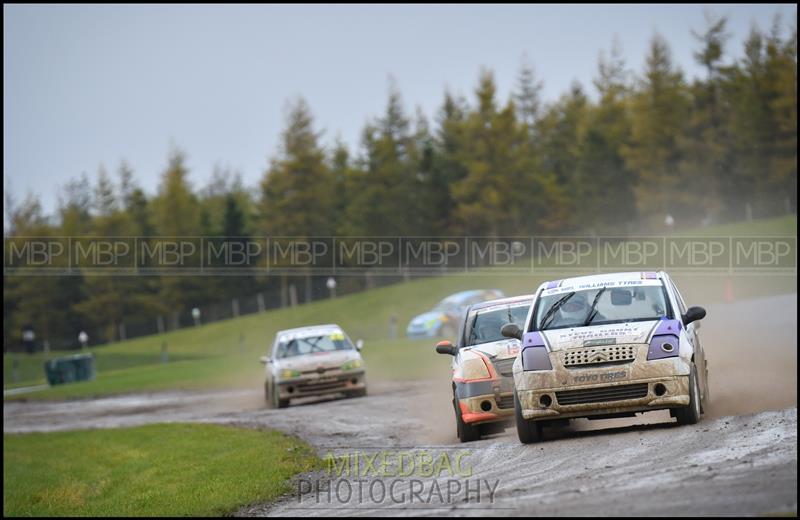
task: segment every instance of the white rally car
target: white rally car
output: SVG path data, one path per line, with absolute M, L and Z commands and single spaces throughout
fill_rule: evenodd
M 693 424 L 698 421 L 708 398 L 708 372 L 706 358 L 698 337 L 699 320 L 707 314 L 702 307 L 687 307 L 672 280 L 665 272 L 634 272 L 580 277 L 548 282 L 539 286 L 523 329 L 512 323 L 503 327 L 502 335 L 522 340 L 521 350 L 513 365 L 515 418 L 519 438 L 522 443 L 538 442 L 542 437 L 542 427 L 553 421 L 575 418 L 608 418 L 633 416 L 639 412 L 666 409 L 682 424 Z
M 290 399 L 331 394 L 343 394 L 350 397 L 365 396 L 367 391 L 364 363 L 359 352 L 362 344 L 360 340 L 354 345 L 340 327 L 334 324 L 328 324 L 279 331 L 276 335 L 270 355 L 261 358 L 261 362 L 266 364 L 265 396 L 268 404 L 277 408 L 283 408 L 289 405 Z

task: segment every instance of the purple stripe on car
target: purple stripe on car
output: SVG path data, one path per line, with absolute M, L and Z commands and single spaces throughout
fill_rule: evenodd
M 658 324 L 658 325 L 653 333 L 653 336 L 661 335 L 666 334 L 679 334 L 681 329 L 681 324 L 680 320 L 674 319 L 662 319 Z
M 544 346 L 546 344 L 543 337 L 541 333 L 537 331 L 528 332 L 523 335 L 523 348 L 527 347 Z
M 545 288 L 546 289 L 552 289 L 556 288 L 561 284 L 562 280 L 558 280 L 556 281 L 552 281 L 548 282 Z

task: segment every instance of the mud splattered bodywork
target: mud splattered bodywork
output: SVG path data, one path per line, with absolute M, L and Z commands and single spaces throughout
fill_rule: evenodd
M 462 421 L 471 424 L 482 423 L 508 419 L 513 416 L 513 395 L 514 385 L 512 367 L 519 349 L 519 342 L 514 340 L 505 340 L 478 348 L 466 349 L 459 353 L 454 361 L 453 380 L 455 395 L 461 411 Z
M 618 307 L 631 306 L 634 299 L 618 295 L 636 293 L 638 287 L 650 287 L 652 291 L 662 291 L 666 306 L 658 309 L 657 319 L 617 320 L 592 326 L 569 326 L 538 330 L 535 310 L 529 315 L 522 341 L 521 351 L 512 368 L 522 420 L 539 422 L 554 419 L 622 415 L 661 409 L 682 410 L 695 405 L 692 399 L 694 380 L 697 380 L 697 410 L 701 410 L 707 395 L 707 372 L 705 358 L 697 336 L 699 322 L 689 319 L 682 299 L 666 273 L 626 273 L 578 278 L 543 284 L 537 292 L 535 307 L 545 295 L 563 295 L 567 298 L 587 287 L 595 291 L 590 296 L 617 289 Z M 608 303 L 607 311 L 617 311 Z M 601 301 L 602 293 L 593 300 Z
M 518 339 L 503 338 L 500 332 L 502 325 L 509 323 L 523 325 L 533 299 L 531 295 L 502 299 L 473 305 L 467 309 L 461 321 L 458 340 L 455 346 L 446 341 L 439 344 L 445 348 L 438 352 L 454 355 L 452 381 L 453 403 L 459 437 L 462 441 L 475 440 L 483 434 L 505 427 L 503 423 L 510 423 L 514 413 L 514 395 L 513 364 L 519 352 L 520 344 Z

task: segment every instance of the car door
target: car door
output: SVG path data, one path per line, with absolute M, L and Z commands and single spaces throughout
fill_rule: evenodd
M 687 338 L 693 348 L 695 360 L 695 364 L 697 368 L 699 383 L 702 395 L 702 399 L 706 401 L 708 394 L 708 371 L 706 357 L 700 340 L 699 331 L 701 324 L 700 319 L 689 324 L 686 328 Z M 681 317 L 686 313 L 687 308 L 682 296 L 673 281 L 669 277 L 668 281 L 671 291 L 674 295 L 677 303 Z

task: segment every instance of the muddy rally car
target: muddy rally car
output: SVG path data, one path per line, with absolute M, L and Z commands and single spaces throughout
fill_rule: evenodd
M 520 342 L 516 339 L 504 338 L 501 334 L 502 326 L 509 324 L 523 325 L 532 302 L 532 295 L 528 295 L 474 304 L 468 307 L 462 319 L 456 346 L 449 341 L 441 341 L 436 346 L 437 353 L 453 355 L 452 374 L 453 403 L 458 437 L 462 443 L 480 439 L 481 435 L 502 431 L 514 419 L 512 366 L 519 350 Z
M 541 285 L 535 294 L 534 303 L 523 328 L 511 323 L 503 327 L 502 336 L 522 340 L 521 351 L 513 366 L 515 420 L 520 442 L 529 443 L 541 440 L 543 426 L 573 418 L 608 418 L 633 416 L 639 412 L 666 409 L 682 424 L 692 424 L 698 421 L 708 398 L 708 371 L 705 356 L 698 336 L 699 320 L 707 314 L 702 307 L 687 307 L 672 280 L 665 272 L 635 272 L 581 277 L 549 282 Z
M 269 356 L 262 357 L 260 361 L 266 365 L 265 396 L 268 404 L 277 408 L 284 408 L 288 406 L 291 399 L 340 393 L 350 397 L 365 396 L 367 391 L 364 364 L 360 354 L 361 344 L 360 340 L 355 346 L 341 328 L 336 325 L 330 324 L 285 330 L 277 333 Z

